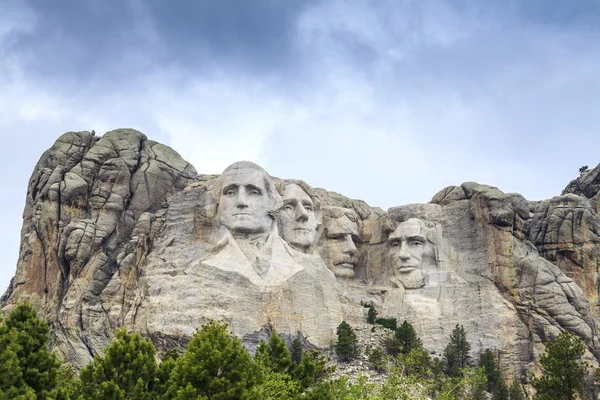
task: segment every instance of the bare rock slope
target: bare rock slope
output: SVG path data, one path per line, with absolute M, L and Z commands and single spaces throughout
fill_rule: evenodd
M 563 195 L 536 203 L 487 185 L 469 182 L 443 189 L 429 203 L 398 206 L 385 211 L 322 189 L 314 190 L 303 182 L 274 179 L 252 163 L 240 163 L 220 176 L 200 175 L 171 148 L 149 140 L 141 132 L 122 128 L 98 137 L 88 132 L 67 132 L 41 157 L 29 181 L 17 271 L 0 304 L 5 312 L 26 298 L 39 308 L 52 326 L 52 344 L 63 357 L 81 367 L 104 349 L 120 326 L 139 331 L 151 338 L 161 353 L 172 346 L 183 346 L 197 327 L 209 318 L 225 320 L 250 349 L 272 328 L 291 338 L 299 334 L 307 346 L 326 348 L 335 341 L 335 327 L 344 319 L 357 326 L 365 322 L 366 309 L 359 303 L 372 301 L 380 316 L 413 322 L 426 347 L 439 355 L 456 323 L 465 326 L 475 355 L 487 347 L 497 352 L 503 372 L 528 382 L 547 341 L 566 329 L 581 338 L 587 346 L 586 358 L 596 365 L 600 352 L 598 332 L 598 271 L 600 165 L 569 184 Z M 259 228 L 246 229 L 255 222 Z

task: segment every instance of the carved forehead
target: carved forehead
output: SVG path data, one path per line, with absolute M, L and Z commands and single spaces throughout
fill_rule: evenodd
M 283 193 L 282 197 L 284 202 L 292 200 L 295 200 L 299 202 L 304 202 L 308 201 L 311 205 L 313 203 L 311 198 L 299 185 L 295 184 L 289 184 L 283 189 Z
M 338 218 L 328 218 L 325 223 L 325 227 L 327 231 L 328 235 L 345 234 L 349 233 L 354 236 L 358 236 L 358 226 L 356 222 L 352 221 L 345 215 Z
M 392 234 L 391 233 L 388 240 L 397 239 L 403 239 L 413 237 L 418 237 L 425 238 L 426 234 L 426 228 L 424 222 L 417 218 L 411 218 L 406 221 L 399 224 Z
M 247 168 L 240 169 L 235 169 L 225 172 L 221 177 L 221 189 L 231 185 L 241 186 L 246 185 L 253 185 L 266 190 L 265 177 L 260 171 L 255 170 Z

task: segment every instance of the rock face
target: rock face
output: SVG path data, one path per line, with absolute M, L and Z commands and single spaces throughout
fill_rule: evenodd
M 600 343 L 595 319 L 598 315 L 597 248 L 600 237 L 598 206 L 600 166 L 568 185 L 564 195 L 540 202 L 529 202 L 521 196 L 471 182 L 442 189 L 429 204 L 404 205 L 385 211 L 322 189 L 313 189 L 304 182 L 275 179 L 254 163 L 238 162 L 227 168 L 221 176 L 200 175 L 174 151 L 133 130 L 115 130 L 99 138 L 88 132 L 65 133 L 40 159 L 29 183 L 17 272 L 1 302 L 7 312 L 18 302 L 28 298 L 52 324 L 52 344 L 62 356 L 81 368 L 108 345 L 119 326 L 139 331 L 152 339 L 160 353 L 174 346 L 183 346 L 198 326 L 210 318 L 225 320 L 251 350 L 272 329 L 291 338 L 300 335 L 306 345 L 324 349 L 334 343 L 336 328 L 343 319 L 357 326 L 365 323 L 366 309 L 359 303 L 372 301 L 381 316 L 411 321 L 427 348 L 440 355 L 455 324 L 465 325 L 474 358 L 487 347 L 496 352 L 504 374 L 520 378 L 525 384 L 535 371 L 545 343 L 566 329 L 582 339 L 588 350 L 586 356 L 595 365 L 600 354 Z

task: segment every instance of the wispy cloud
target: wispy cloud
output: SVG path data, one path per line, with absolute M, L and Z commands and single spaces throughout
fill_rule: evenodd
M 558 194 L 582 164 L 595 165 L 598 161 L 600 109 L 600 5 L 595 1 L 556 1 L 551 8 L 543 1 L 497 3 L 463 0 L 350 1 L 346 0 L 296 2 L 278 1 L 167 2 L 130 0 L 97 2 L 73 0 L 56 3 L 6 0 L 0 13 L 0 130 L 3 142 L 0 158 L 5 192 L 0 201 L 5 229 L 0 234 L 5 263 L 0 270 L 0 286 L 5 286 L 14 271 L 26 182 L 39 156 L 63 131 L 93 129 L 100 133 L 119 127 L 133 127 L 176 149 L 202 173 L 217 173 L 236 159 L 255 160 L 276 176 L 300 179 L 384 207 L 428 200 L 444 186 L 474 179 L 536 200 Z

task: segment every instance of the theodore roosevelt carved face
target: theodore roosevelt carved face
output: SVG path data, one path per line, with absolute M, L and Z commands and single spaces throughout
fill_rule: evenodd
M 393 270 L 394 276 L 406 289 L 414 289 L 422 287 L 425 283 L 422 269 L 424 248 L 427 241 L 426 234 L 426 227 L 423 221 L 417 218 L 411 218 L 400 224 L 389 237 L 387 243 L 388 250 L 387 251 L 388 262 Z
M 299 184 L 291 183 L 284 187 L 281 194 L 282 196 L 283 205 L 278 214 L 278 221 L 282 238 L 293 247 L 303 252 L 308 253 L 312 248 L 314 244 L 318 222 L 315 213 L 316 206 L 311 197 Z
M 278 205 L 279 196 L 275 191 L 273 182 L 269 175 L 260 167 L 254 163 L 241 161 L 233 164 L 226 169 L 221 176 L 217 185 L 218 193 L 218 210 L 219 221 L 233 233 L 246 234 L 256 234 L 270 232 L 272 228 L 273 220 L 272 214 Z
M 357 251 L 356 243 L 358 239 L 358 217 L 352 210 L 338 207 L 331 207 L 323 211 L 324 215 L 323 221 L 324 227 L 323 236 L 321 240 L 319 251 L 323 259 L 335 276 L 343 278 L 354 278 L 356 265 L 358 260 L 355 255 Z

